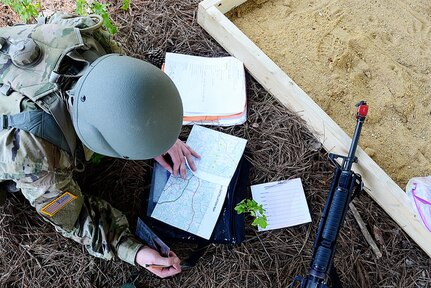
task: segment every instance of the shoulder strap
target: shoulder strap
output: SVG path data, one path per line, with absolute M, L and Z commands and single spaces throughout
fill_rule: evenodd
M 6 95 L 16 91 L 29 98 L 44 111 L 28 111 L 12 115 L 3 115 L 0 120 L 0 130 L 12 127 L 27 131 L 52 143 L 74 156 L 77 152 L 77 140 L 75 131 L 67 111 L 65 100 L 62 94 L 65 88 L 62 83 L 60 78 L 79 78 L 87 65 L 100 56 L 106 54 L 106 48 L 118 47 L 114 45 L 103 45 L 106 38 L 108 44 L 116 44 L 111 38 L 104 37 L 101 27 L 103 20 L 100 16 L 94 15 L 79 17 L 67 14 L 56 13 L 52 16 L 46 24 L 46 19 L 39 19 L 38 25 L 25 25 L 18 27 L 0 27 L 0 31 L 4 44 L 7 39 L 24 39 L 31 38 L 39 45 L 41 50 L 46 52 L 42 56 L 37 65 L 23 69 L 17 66 L 13 65 L 6 52 L 0 53 L 0 93 Z M 62 69 L 63 65 L 76 64 L 76 72 L 68 74 Z M 75 50 L 80 48 L 80 54 Z
M 61 129 L 55 120 L 53 116 L 40 109 L 38 110 L 27 111 L 11 115 L 3 115 L 0 119 L 0 130 L 14 128 L 20 129 L 28 132 L 34 135 L 44 139 L 53 144 L 64 150 L 70 154 L 72 154 L 70 148 L 66 139 Z
M 44 97 L 46 102 L 49 98 L 49 102 L 48 108 L 51 115 L 50 115 L 53 119 L 62 133 L 61 133 L 66 140 L 70 151 L 71 151 L 72 156 L 76 150 L 76 134 L 72 123 L 69 114 L 68 114 L 66 105 L 63 99 L 56 95 L 53 95 L 57 97 Z

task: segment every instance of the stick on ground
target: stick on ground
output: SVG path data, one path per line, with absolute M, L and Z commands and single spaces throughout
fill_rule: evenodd
M 382 257 L 382 254 L 376 244 L 371 235 L 367 229 L 365 224 L 362 218 L 356 208 L 354 204 L 352 202 L 348 204 L 350 208 L 354 217 L 358 224 L 362 233 L 366 240 L 368 242 L 377 258 L 378 259 Z

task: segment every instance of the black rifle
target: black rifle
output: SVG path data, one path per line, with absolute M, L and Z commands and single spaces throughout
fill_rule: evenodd
M 333 259 L 336 249 L 336 241 L 340 230 L 345 218 L 349 203 L 353 197 L 361 192 L 363 188 L 363 184 L 361 176 L 351 170 L 353 163 L 357 162 L 357 158 L 355 154 L 362 126 L 365 120 L 369 108 L 364 100 L 356 104 L 358 108 L 356 117 L 357 121 L 354 134 L 348 155 L 347 157 L 330 153 L 329 158 L 336 168 L 331 186 L 320 221 L 315 238 L 313 254 L 308 275 L 304 277 L 300 276 L 296 276 L 291 286 L 296 288 L 299 283 L 301 288 L 316 288 L 337 287 L 341 286 L 338 276 L 333 265 Z M 342 163 L 340 166 L 335 160 L 342 157 Z

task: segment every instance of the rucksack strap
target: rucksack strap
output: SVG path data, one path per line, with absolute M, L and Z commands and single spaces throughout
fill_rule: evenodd
M 49 111 L 60 129 L 61 133 L 65 138 L 70 152 L 73 157 L 76 150 L 77 145 L 76 138 L 76 134 L 71 120 L 65 103 L 60 97 L 53 97 L 50 99 L 47 97 L 45 97 L 44 101 L 50 100 L 52 101 L 49 106 Z
M 40 109 L 40 110 L 27 111 L 19 113 L 12 115 L 3 115 L 0 119 L 0 130 L 6 129 L 15 128 L 31 133 L 34 135 L 46 140 L 64 150 L 72 155 L 71 151 L 75 151 L 76 150 L 71 150 L 65 137 L 62 131 L 52 115 L 49 114 Z M 75 141 L 76 144 L 76 138 Z

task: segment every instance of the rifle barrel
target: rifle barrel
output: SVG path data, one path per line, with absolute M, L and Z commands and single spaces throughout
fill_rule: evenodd
M 350 146 L 348 156 L 339 156 L 343 158 L 341 166 L 335 163 L 336 168 L 331 186 L 319 224 L 314 243 L 314 249 L 309 271 L 308 275 L 304 278 L 300 276 L 295 277 L 293 284 L 300 283 L 302 288 L 322 288 L 330 287 L 328 283 L 330 271 L 333 266 L 333 259 L 336 248 L 336 242 L 348 208 L 355 187 L 362 187 L 362 183 L 361 176 L 355 173 L 351 170 L 353 163 L 357 161 L 355 154 L 357 148 L 362 127 L 368 111 L 368 107 L 365 101 L 361 101 L 356 105 L 358 108 L 356 117 L 357 121 L 351 145 Z

